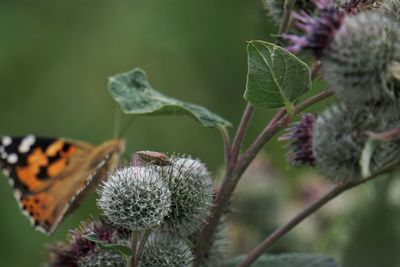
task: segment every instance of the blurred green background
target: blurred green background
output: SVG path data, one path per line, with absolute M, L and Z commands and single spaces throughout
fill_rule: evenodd
M 0 5 L 0 135 L 22 135 L 30 133 L 49 136 L 60 136 L 89 141 L 97 144 L 113 137 L 115 105 L 107 91 L 107 77 L 138 66 L 145 69 L 153 86 L 165 94 L 202 105 L 226 118 L 236 126 L 245 104 L 242 98 L 246 79 L 246 41 L 254 39 L 272 40 L 270 35 L 276 32 L 276 28 L 266 15 L 259 0 L 244 1 L 240 0 L 166 1 L 103 0 L 91 1 L 59 1 L 41 0 L 33 1 L 1 0 Z M 399 227 L 400 195 L 395 189 L 395 180 L 388 179 L 376 185 L 371 184 L 350 192 L 307 221 L 296 231 L 285 238 L 273 248 L 274 252 L 295 251 L 324 253 L 342 259 L 345 267 L 399 267 L 398 253 L 400 241 Z M 281 143 L 273 142 L 267 146 L 264 152 L 244 178 L 251 182 L 241 184 L 237 195 L 236 214 L 231 229 L 233 241 L 232 253 L 245 253 L 277 226 L 329 186 L 324 179 L 307 169 L 289 169 L 284 159 L 285 152 Z M 138 118 L 123 137 L 128 141 L 127 154 L 137 150 L 152 150 L 187 153 L 200 158 L 207 163 L 213 174 L 220 175 L 223 164 L 222 144 L 218 131 L 204 128 L 191 120 L 180 117 Z M 0 252 L 0 266 L 39 266 L 45 262 L 47 245 L 63 239 L 68 230 L 76 226 L 81 219 L 98 214 L 94 193 L 70 216 L 61 225 L 54 235 L 48 237 L 32 229 L 28 221 L 20 212 L 6 178 L 0 180 L 0 238 L 2 245 Z M 263 128 L 273 111 L 258 111 L 249 130 L 247 144 Z M 327 104 L 318 105 L 314 110 L 322 110 Z M 123 117 L 122 124 L 130 119 Z

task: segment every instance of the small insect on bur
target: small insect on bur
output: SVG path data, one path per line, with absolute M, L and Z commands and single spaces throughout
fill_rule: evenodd
M 133 159 L 134 163 L 139 164 L 137 165 L 147 164 L 151 164 L 161 166 L 171 165 L 172 163 L 167 155 L 167 154 L 161 152 L 151 151 L 137 151 L 134 156 Z

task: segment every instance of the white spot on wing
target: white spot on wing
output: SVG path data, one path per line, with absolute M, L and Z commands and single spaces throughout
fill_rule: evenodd
M 1 152 L 0 155 L 2 159 L 6 159 L 8 155 L 6 152 Z
M 36 139 L 34 135 L 29 135 L 22 139 L 22 140 L 18 148 L 18 151 L 21 153 L 26 153 L 30 151 L 31 146 L 35 143 Z
M 17 154 L 13 154 L 15 153 L 8 155 L 7 160 L 7 162 L 11 164 L 15 164 L 18 160 L 18 158 Z
M 19 205 L 21 209 L 22 207 L 22 205 L 20 201 L 22 196 L 22 194 L 20 190 L 16 189 L 14 191 L 14 195 L 17 200 L 17 201 Z
M 11 137 L 7 136 L 3 136 L 5 137 L 2 137 L 2 142 L 3 146 L 7 146 L 11 144 L 12 142 L 12 141 Z

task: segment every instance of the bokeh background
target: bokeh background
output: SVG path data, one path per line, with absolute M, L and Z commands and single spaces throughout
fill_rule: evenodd
M 268 17 L 259 0 L 222 0 L 182 1 L 178 0 L 160 1 L 153 0 L 139 1 L 132 0 L 62 1 L 38 0 L 34 1 L 0 0 L 0 135 L 24 135 L 30 133 L 48 136 L 60 136 L 88 141 L 97 144 L 113 137 L 115 105 L 107 91 L 107 77 L 137 67 L 145 69 L 153 86 L 165 94 L 202 105 L 226 118 L 236 126 L 245 105 L 243 98 L 246 76 L 246 41 L 254 39 L 272 40 L 271 34 L 276 33 L 276 27 Z M 344 267 L 400 267 L 399 247 L 400 243 L 400 185 L 394 177 L 365 185 L 345 194 L 312 217 L 272 248 L 272 252 L 315 252 L 330 255 L 342 262 Z M 245 253 L 303 206 L 314 199 L 330 186 L 328 181 L 312 170 L 305 168 L 290 169 L 284 159 L 285 151 L 282 143 L 275 141 L 268 145 L 246 174 L 235 197 L 235 211 L 229 228 L 232 238 L 232 254 Z M 217 181 L 223 167 L 222 143 L 218 131 L 204 128 L 192 120 L 180 117 L 138 118 L 123 136 L 128 141 L 127 154 L 140 150 L 153 150 L 186 153 L 200 158 L 206 162 Z M 28 221 L 20 212 L 6 178 L 1 176 L 0 183 L 0 266 L 42 266 L 46 260 L 46 246 L 63 239 L 70 228 L 76 227 L 82 219 L 98 215 L 94 193 L 70 216 L 64 221 L 54 235 L 48 237 L 32 229 Z M 257 111 L 250 128 L 246 145 L 261 130 L 274 111 Z M 328 102 L 315 106 L 313 111 L 322 111 Z M 323 85 L 320 81 L 310 94 L 320 90 Z M 122 124 L 127 123 L 130 118 L 123 116 Z

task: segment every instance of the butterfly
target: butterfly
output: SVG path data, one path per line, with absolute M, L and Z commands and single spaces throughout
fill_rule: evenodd
M 5 176 L 9 177 L 10 184 L 13 188 L 16 199 L 22 211 L 30 220 L 35 229 L 48 234 L 52 233 L 67 214 L 77 205 L 84 195 L 104 177 L 106 173 L 117 165 L 120 155 L 124 149 L 124 141 L 117 139 L 111 140 L 97 146 L 81 141 L 58 138 L 37 137 L 33 135 L 28 135 L 21 137 L 14 137 L 4 136 L 0 138 L 0 168 Z

